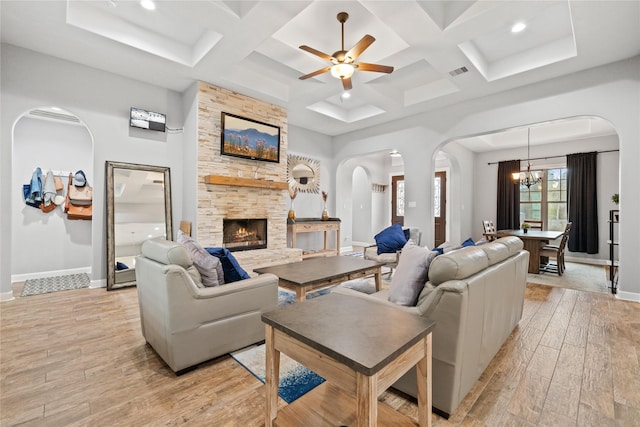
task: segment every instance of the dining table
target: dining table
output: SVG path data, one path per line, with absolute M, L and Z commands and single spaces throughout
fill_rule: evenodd
M 536 230 L 529 229 L 526 233 L 523 229 L 506 229 L 504 230 L 498 230 L 494 233 L 496 237 L 513 236 L 520 238 L 523 242 L 524 250 L 527 250 L 530 254 L 528 272 L 534 274 L 539 274 L 540 270 L 540 250 L 551 241 L 559 238 L 563 235 L 564 231 Z

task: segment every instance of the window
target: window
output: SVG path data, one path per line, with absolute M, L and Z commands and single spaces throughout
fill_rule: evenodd
M 405 188 L 404 184 L 405 184 L 404 180 L 401 180 L 397 181 L 397 194 L 396 215 L 399 216 L 404 216 L 405 204 L 405 199 L 404 201 L 405 195 Z
M 520 185 L 520 211 L 523 219 L 542 220 L 544 230 L 563 231 L 567 222 L 567 168 L 557 168 L 536 171 L 544 177 L 542 183 L 529 187 Z

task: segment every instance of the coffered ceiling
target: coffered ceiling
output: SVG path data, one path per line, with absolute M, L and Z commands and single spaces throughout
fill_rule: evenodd
M 1 41 L 182 92 L 195 80 L 205 81 L 283 106 L 288 110 L 289 123 L 329 135 L 338 135 L 411 115 L 623 59 L 640 54 L 640 1 L 447 1 L 443 0 L 355 1 L 156 1 L 156 10 L 146 10 L 135 0 L 60 1 L 1 1 Z M 376 39 L 357 61 L 394 66 L 392 75 L 356 70 L 349 99 L 343 97 L 342 83 L 328 72 L 304 81 L 298 77 L 331 64 L 321 58 L 298 48 L 304 44 L 330 55 L 341 49 L 340 25 L 335 16 L 342 11 L 348 12 L 344 42 L 347 51 L 367 33 Z M 523 31 L 514 34 L 511 27 L 519 21 L 527 25 Z

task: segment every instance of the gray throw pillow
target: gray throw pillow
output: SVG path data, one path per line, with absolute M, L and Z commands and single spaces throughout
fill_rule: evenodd
M 216 257 L 211 255 L 192 238 L 181 231 L 178 231 L 177 242 L 183 244 L 190 254 L 194 265 L 200 274 L 202 283 L 205 287 L 212 287 L 224 284 L 224 274 L 220 260 Z
M 432 251 L 426 248 L 418 246 L 409 241 L 402 249 L 397 267 L 391 282 L 388 300 L 396 304 L 406 306 L 415 306 L 419 295 L 428 279 L 428 271 L 431 261 L 438 255 L 438 251 Z

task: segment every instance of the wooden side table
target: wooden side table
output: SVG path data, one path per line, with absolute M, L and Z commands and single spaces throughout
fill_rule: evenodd
M 412 367 L 417 365 L 418 387 L 418 422 L 420 426 L 431 426 L 432 388 L 431 364 L 432 348 L 432 332 L 435 322 L 360 297 L 337 294 L 331 294 L 302 303 L 292 305 L 261 315 L 266 325 L 266 425 L 351 425 L 366 426 L 387 425 L 414 425 L 413 420 L 378 402 L 378 396 Z M 326 379 L 330 386 L 335 386 L 353 397 L 349 401 L 338 404 L 333 393 L 322 392 L 324 384 L 278 412 L 279 359 L 281 351 Z
M 297 234 L 301 233 L 324 232 L 324 244 L 322 249 L 307 253 L 303 252 L 302 259 L 314 257 L 339 255 L 340 249 L 340 227 L 341 221 L 337 218 L 331 218 L 325 221 L 319 218 L 298 218 L 294 220 L 288 220 L 287 228 L 288 232 L 291 236 L 291 241 L 292 247 L 296 247 Z M 329 248 L 328 243 L 328 232 L 336 232 L 336 248 Z

